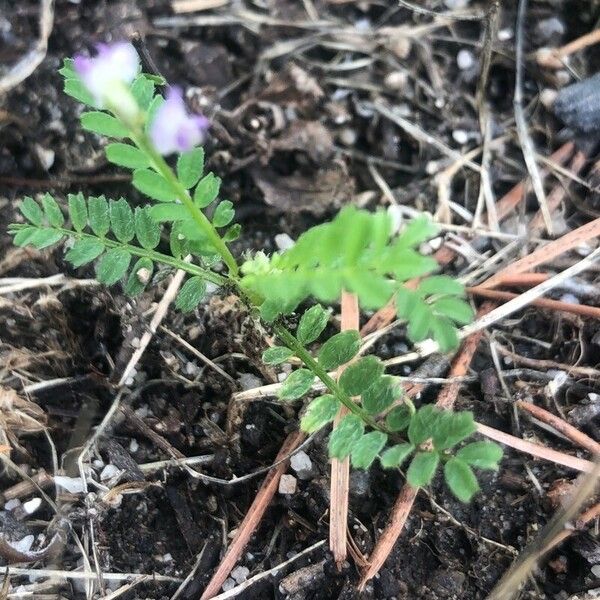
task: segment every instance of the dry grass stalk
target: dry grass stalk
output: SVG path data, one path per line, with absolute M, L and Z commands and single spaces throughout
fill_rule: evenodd
M 47 419 L 46 413 L 36 404 L 26 399 L 22 398 L 13 390 L 9 388 L 0 387 L 0 447 L 9 449 L 5 454 L 10 454 L 10 449 L 14 447 L 19 447 L 18 438 L 23 435 L 39 433 L 44 431 L 46 427 Z
M 346 560 L 347 555 L 346 538 L 348 513 L 349 479 L 350 464 L 348 456 L 343 460 L 333 458 L 331 462 L 331 476 L 330 489 L 331 493 L 330 506 L 330 548 L 337 566 L 341 568 L 342 563 Z M 341 331 L 359 330 L 359 311 L 357 295 L 343 291 L 341 299 Z M 339 412 L 334 422 L 334 428 L 348 411 L 345 407 L 341 407 Z M 338 377 L 343 371 L 345 365 L 338 370 Z
M 199 12 L 212 9 L 224 7 L 230 3 L 230 0 L 173 0 L 172 5 L 173 12 L 176 14 L 181 14 L 193 12 Z
M 229 574 L 239 559 L 243 551 L 261 520 L 277 489 L 280 478 L 287 468 L 287 461 L 283 461 L 271 470 L 263 482 L 252 504 L 238 528 L 237 532 L 219 566 L 213 575 L 202 595 L 200 600 L 207 600 L 214 597 L 218 593 Z M 300 432 L 294 432 L 286 438 L 276 458 L 276 462 L 287 456 L 301 444 L 305 436 Z

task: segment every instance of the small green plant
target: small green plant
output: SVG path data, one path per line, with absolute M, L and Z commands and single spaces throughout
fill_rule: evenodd
M 502 453 L 498 444 L 477 441 L 458 447 L 476 431 L 472 413 L 444 411 L 427 404 L 417 409 L 403 394 L 397 379 L 384 373 L 384 365 L 375 355 L 360 356 L 361 342 L 358 331 L 344 331 L 318 343 L 329 321 L 329 311 L 320 305 L 335 302 L 343 290 L 355 293 L 363 309 L 378 310 L 394 297 L 399 317 L 407 323 L 407 335 L 414 343 L 432 336 L 446 352 L 458 346 L 457 326 L 471 322 L 473 314 L 462 285 L 446 275 L 432 275 L 438 264 L 419 252 L 420 245 L 436 233 L 436 227 L 426 218 L 415 219 L 396 235 L 386 212 L 371 213 L 347 206 L 333 220 L 307 230 L 290 249 L 270 256 L 260 251 L 238 264 L 228 245 L 240 235 L 232 202 L 220 198 L 220 179 L 204 170 L 204 152 L 200 146 L 209 124 L 206 118 L 188 114 L 179 90 L 170 88 L 165 99 L 156 89 L 165 83 L 158 78 L 139 72 L 139 58 L 128 43 L 99 48 L 98 57 L 66 60 L 61 72 L 65 79 L 65 92 L 90 108 L 80 116 L 83 128 L 114 140 L 105 147 L 108 161 L 133 171 L 132 185 L 152 202 L 135 208 L 128 200 L 70 194 L 64 208 L 49 193 L 36 200 L 26 197 L 19 208 L 27 223 L 11 224 L 15 244 L 42 249 L 68 239 L 66 259 L 77 268 L 95 261 L 97 279 L 108 286 L 122 282 L 127 293 L 139 294 L 152 282 L 156 269 L 178 268 L 189 274 L 176 299 L 176 308 L 192 312 L 206 296 L 208 283 L 235 291 L 257 317 L 267 322 L 282 344 L 264 351 L 263 362 L 276 366 L 292 359 L 303 363 L 284 380 L 279 392 L 281 401 L 292 402 L 308 396 L 318 378 L 328 392 L 307 402 L 299 425 L 310 434 L 330 424 L 342 405 L 350 410 L 329 436 L 329 456 L 350 459 L 355 468 L 369 468 L 377 458 L 384 468 L 397 468 L 408 462 L 407 479 L 415 488 L 429 484 L 441 464 L 448 487 L 460 501 L 468 501 L 479 488 L 473 469 L 497 469 Z M 284 325 L 284 318 L 306 301 L 319 301 L 301 315 L 295 335 Z M 330 372 L 348 363 L 337 381 Z M 420 277 L 418 287 L 409 290 L 406 281 Z M 177 154 L 173 169 L 163 156 Z M 226 270 L 216 268 L 224 262 Z

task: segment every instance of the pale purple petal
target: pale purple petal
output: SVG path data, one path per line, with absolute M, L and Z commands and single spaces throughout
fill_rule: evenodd
M 101 106 L 108 90 L 117 83 L 122 83 L 129 85 L 135 78 L 139 72 L 140 68 L 139 56 L 132 44 L 125 42 L 118 42 L 113 44 L 98 44 L 97 49 L 97 55 L 93 57 L 87 57 L 79 55 L 74 58 L 74 68 L 86 87 L 90 91 L 97 103 Z
M 188 114 L 180 88 L 173 87 L 168 90 L 166 99 L 162 106 L 158 109 L 150 128 L 150 137 L 155 147 L 161 154 L 166 155 L 176 152 L 184 152 L 193 148 L 203 142 L 206 131 L 210 125 L 208 119 L 201 115 L 192 115 Z

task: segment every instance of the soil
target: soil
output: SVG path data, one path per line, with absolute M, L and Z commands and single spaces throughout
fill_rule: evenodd
M 24 195 L 51 191 L 61 198 L 74 191 L 142 201 L 128 184 L 128 176 L 105 162 L 102 139 L 79 129 L 80 106 L 62 94 L 58 69 L 63 58 L 115 39 L 133 39 L 146 68 L 183 87 L 191 107 L 203 110 L 214 121 L 207 150 L 208 166 L 223 178 L 225 196 L 233 201 L 244 232 L 234 251 L 276 250 L 275 234 L 297 237 L 306 227 L 331 217 L 343 204 L 354 202 L 371 209 L 388 204 L 390 192 L 401 206 L 436 212 L 438 197 L 435 163 L 452 164 L 434 145 L 422 143 L 376 111 L 376 102 L 399 108 L 406 119 L 447 146 L 463 154 L 480 143 L 476 96 L 485 20 L 451 20 L 416 34 L 418 27 L 432 22 L 433 16 L 383 1 L 272 0 L 238 3 L 258 19 L 235 20 L 235 2 L 215 11 L 180 14 L 181 26 L 174 26 L 172 5 L 165 0 L 57 1 L 47 55 L 31 76 L 0 98 L 0 223 L 17 221 L 16 203 Z M 81 540 L 87 560 L 105 573 L 159 574 L 189 581 L 179 598 L 198 598 L 256 493 L 264 474 L 231 486 L 195 478 L 186 470 L 168 466 L 141 473 L 139 465 L 170 459 L 167 447 L 186 457 L 208 456 L 200 472 L 225 481 L 271 465 L 287 433 L 296 428 L 299 405 L 283 406 L 271 398 L 240 405 L 229 400 L 234 390 L 273 382 L 275 373 L 260 366 L 265 334 L 234 297 L 217 295 L 190 316 L 170 311 L 162 324 L 226 370 L 227 380 L 159 329 L 127 384 L 123 402 L 138 419 L 118 411 L 97 445 L 91 465 L 96 479 L 109 463 L 123 471 L 120 479 L 83 493 L 47 490 L 71 531 L 61 554 L 27 566 L 72 571 L 82 566 Z M 3 491 L 42 470 L 79 478 L 76 458 L 112 404 L 119 378 L 167 285 L 167 277 L 134 302 L 117 287 L 110 290 L 91 284 L 92 268 L 73 270 L 58 251 L 15 250 L 4 227 L 0 231 L 0 278 L 41 278 L 66 273 L 68 281 L 0 296 L 0 389 L 13 389 L 42 409 L 47 433 L 13 425 L 12 456 L 20 471 L 6 469 L 0 479 Z M 575 478 L 572 471 L 507 450 L 499 473 L 482 475 L 482 490 L 470 505 L 458 503 L 439 479 L 417 501 L 401 537 L 379 575 L 359 595 L 357 566 L 350 562 L 337 572 L 326 545 L 241 592 L 239 598 L 342 599 L 484 599 L 517 555 L 535 537 L 557 508 L 551 491 Z M 514 399 L 531 399 L 564 416 L 578 410 L 577 426 L 599 441 L 599 410 L 581 415 L 600 393 L 597 378 L 573 375 L 561 386 L 557 369 L 523 368 L 504 359 L 505 389 L 497 376 L 488 341 L 482 343 L 472 367 L 473 380 L 462 388 L 457 408 L 472 410 L 478 421 L 569 453 L 586 454 L 526 419 L 515 420 Z M 273 567 L 328 536 L 329 469 L 324 438 L 318 436 L 306 450 L 314 467 L 292 495 L 276 495 L 240 562 L 252 576 Z M 596 321 L 529 308 L 495 326 L 495 335 L 520 356 L 584 367 L 600 364 L 600 338 Z M 507 133 L 490 167 L 493 190 L 498 199 L 526 172 L 513 124 L 515 2 L 500 8 L 487 87 L 494 137 Z M 560 78 L 584 78 L 598 69 L 598 49 L 581 51 L 559 75 L 528 62 L 524 88 L 529 124 L 539 154 L 547 156 L 568 138 L 583 144 L 592 163 L 594 136 L 567 129 L 539 101 L 538 91 L 561 86 Z M 594 527 L 574 536 L 549 555 L 527 584 L 522 597 L 566 599 L 600 585 L 590 568 L 600 560 Z M 375 468 L 352 475 L 350 528 L 359 550 L 368 555 L 386 521 L 404 477 Z M 569 41 L 595 28 L 600 11 L 596 1 L 531 1 L 525 30 L 527 50 Z M 0 0 L 0 66 L 14 64 L 36 40 L 38 2 Z M 587 186 L 576 184 L 555 219 L 565 231 L 597 217 L 598 197 Z M 463 168 L 451 183 L 450 200 L 471 213 L 477 204 L 479 174 Z M 122 600 L 171 598 L 180 584 L 148 580 L 120 594 Z M 383 359 L 401 354 L 409 345 L 401 326 L 378 342 L 376 350 Z M 47 502 L 21 525 L 37 536 L 56 515 Z M 84 586 L 72 580 L 52 584 L 48 597 L 85 598 Z M 469 266 L 469 255 L 460 255 L 446 270 L 456 275 Z M 411 26 L 413 37 L 385 36 L 385 27 Z M 215 14 L 227 17 L 220 24 L 192 25 L 192 19 Z M 439 388 L 430 385 L 417 401 L 433 402 Z M 487 242 L 476 250 L 491 255 L 505 243 Z M 378 39 L 354 35 L 370 26 L 379 30 Z M 444 12 L 444 2 L 431 0 L 418 6 Z M 521 217 L 537 209 L 534 195 L 523 206 Z M 11 585 L 31 585 L 27 577 L 11 576 Z M 392 369 L 392 374 L 409 375 L 417 365 Z M 469 12 L 484 10 L 488 3 L 471 1 Z M 586 167 L 580 177 L 593 182 L 593 167 Z M 41 494 L 35 489 L 20 498 L 23 503 Z M 504 229 L 515 234 L 517 214 Z M 105 579 L 105 593 L 120 585 Z M 453 222 L 465 223 L 458 211 Z

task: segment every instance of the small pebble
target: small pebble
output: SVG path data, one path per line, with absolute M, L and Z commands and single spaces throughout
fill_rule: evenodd
M 20 506 L 21 506 L 21 501 L 18 499 L 11 499 L 5 503 L 4 508 L 7 511 L 12 511 Z
M 283 251 L 289 249 L 294 246 L 295 242 L 287 233 L 282 233 L 275 235 L 274 240 L 277 247 L 280 251 Z
M 408 76 L 406 72 L 402 71 L 395 71 L 390 73 L 385 77 L 384 82 L 385 87 L 391 90 L 401 90 L 405 88 L 408 82 Z
M 309 456 L 303 451 L 299 451 L 291 457 L 290 462 L 290 466 L 296 473 L 299 479 L 304 480 L 312 478 L 312 462 Z
M 356 145 L 355 144 L 358 136 L 355 130 L 349 127 L 343 127 L 338 133 L 338 138 L 341 144 L 348 147 Z
M 28 501 L 23 504 L 23 508 L 26 513 L 30 515 L 36 512 L 40 507 L 42 503 L 42 499 L 37 497 Z
M 567 294 L 563 294 L 560 298 L 560 301 L 570 304 L 580 304 L 579 300 L 575 295 L 570 293 L 565 293 Z
M 543 19 L 537 22 L 535 26 L 535 33 L 544 41 L 555 40 L 565 34 L 565 25 L 558 17 L 554 16 L 549 18 Z
M 592 566 L 591 571 L 594 576 L 598 578 L 600 578 L 600 564 L 597 564 Z
M 135 453 L 137 452 L 139 448 L 139 444 L 136 439 L 131 439 L 130 443 L 129 444 L 129 452 L 131 453 Z
M 469 136 L 467 132 L 459 129 L 460 130 L 455 130 L 452 132 L 452 136 L 455 142 L 456 142 L 461 145 L 467 144 L 469 140 Z
M 469 4 L 470 0 L 444 0 L 444 4 L 448 9 L 453 10 L 466 8 Z
M 16 550 L 21 553 L 27 553 L 31 548 L 36 538 L 32 535 L 28 535 L 17 541 L 8 541 L 9 545 Z
M 244 391 L 256 388 L 261 386 L 261 380 L 253 374 L 247 373 L 243 373 L 239 376 L 238 380 L 242 389 Z
M 285 474 L 281 476 L 279 483 L 279 489 L 278 487 L 279 494 L 286 495 L 290 495 L 295 493 L 297 488 L 297 481 L 295 477 L 289 474 Z
M 109 480 L 118 475 L 122 471 L 118 467 L 112 464 L 109 464 L 105 466 L 100 475 L 100 479 L 104 482 Z
M 239 584 L 240 584 L 246 581 L 250 572 L 248 568 L 244 566 L 238 566 L 233 569 L 231 573 L 231 577 Z
M 229 591 L 235 587 L 236 587 L 236 582 L 231 578 L 227 578 L 223 584 L 221 589 L 225 592 Z
M 462 70 L 467 70 L 473 67 L 475 63 L 475 59 L 473 54 L 470 50 L 462 49 L 458 53 L 456 59 L 458 68 Z

